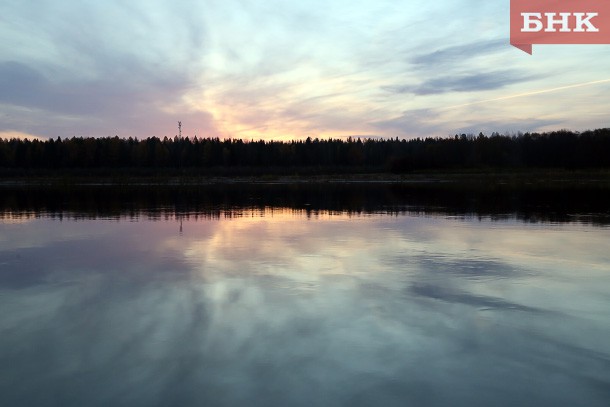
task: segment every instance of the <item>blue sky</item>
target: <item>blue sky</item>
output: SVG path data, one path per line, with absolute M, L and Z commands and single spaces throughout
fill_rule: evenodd
M 391 137 L 447 136 L 458 133 L 537 131 L 566 128 L 578 130 L 610 126 L 610 45 L 535 45 L 533 57 L 509 45 L 509 0 L 469 0 L 437 1 L 375 0 L 363 1 L 331 0 L 288 1 L 274 0 L 132 0 L 128 1 L 2 0 L 0 10 L 0 137 L 21 136 L 56 137 L 89 136 L 160 137 L 177 135 L 177 120 L 183 122 L 183 135 L 259 139 L 366 136 Z

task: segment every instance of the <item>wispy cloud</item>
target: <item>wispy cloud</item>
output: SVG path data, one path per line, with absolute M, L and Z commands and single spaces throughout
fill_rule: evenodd
M 119 73 L 111 77 L 103 75 L 92 78 L 62 79 L 58 81 L 23 63 L 11 61 L 0 64 L 0 103 L 38 110 L 41 117 L 68 117 L 79 122 L 79 129 L 67 135 L 84 135 L 109 136 L 119 133 L 126 136 L 135 131 L 141 135 L 160 135 L 159 129 L 171 130 L 179 117 L 195 119 L 202 131 L 213 132 L 213 125 L 209 114 L 205 112 L 193 112 L 186 108 L 179 113 L 168 111 L 167 106 L 180 106 L 182 96 L 191 84 L 187 77 L 164 72 L 154 72 L 143 66 L 133 65 L 131 70 Z M 37 130 L 49 136 L 54 136 L 51 128 Z
M 548 106 L 560 106 L 567 128 L 585 122 L 590 127 L 607 126 L 603 113 L 610 107 L 594 86 L 578 88 L 579 112 L 568 110 L 550 93 L 540 94 L 535 107 L 519 110 L 518 103 L 499 103 L 496 110 L 466 109 L 457 118 L 441 111 L 447 106 L 463 107 L 526 93 L 530 81 L 539 89 L 555 89 L 558 83 L 582 83 L 604 77 L 609 58 L 597 48 L 580 47 L 567 58 L 558 47 L 532 58 L 513 51 L 498 16 L 508 11 L 507 5 L 473 0 L 462 3 L 397 2 L 392 0 L 354 2 L 313 0 L 303 3 L 272 0 L 261 2 L 226 1 L 108 0 L 102 3 L 42 0 L 35 2 L 0 2 L 0 130 L 47 136 L 72 135 L 173 136 L 178 119 L 184 123 L 184 133 L 225 137 L 265 138 L 323 136 L 339 137 L 351 134 L 378 134 L 384 137 L 411 134 L 444 134 L 454 128 L 497 121 L 499 116 L 521 121 L 548 114 Z
M 415 110 L 405 111 L 399 116 L 377 121 L 370 123 L 371 126 L 384 133 L 390 132 L 405 137 L 429 136 L 438 135 L 440 131 L 444 128 L 444 124 L 438 122 L 438 114 L 432 109 L 413 109 Z
M 480 116 L 468 114 L 464 114 L 460 111 L 456 112 L 440 109 L 414 109 L 402 113 L 401 115 L 384 120 L 370 123 L 372 127 L 383 133 L 390 132 L 399 137 L 444 137 L 456 134 L 477 134 L 481 132 L 488 134 L 495 132 L 512 134 L 521 131 L 538 131 L 549 126 L 558 125 L 565 128 L 565 122 L 556 118 L 548 117 L 544 118 L 524 117 L 523 118 L 511 116 L 500 119 L 496 118 L 482 120 Z
M 152 103 L 155 97 L 159 98 L 163 96 L 173 101 L 188 83 L 183 78 L 156 74 L 137 66 L 133 66 L 129 72 L 118 74 L 112 77 L 101 76 L 90 79 L 69 79 L 54 80 L 26 64 L 14 61 L 0 63 L 0 86 L 3 91 L 0 95 L 0 102 L 43 109 L 52 112 L 74 115 L 96 114 L 100 115 L 115 114 L 129 110 L 133 110 L 137 105 Z
M 133 3 L 109 2 L 102 5 L 83 3 L 69 5 L 43 1 L 39 6 L 39 18 L 30 22 L 33 31 L 40 36 L 30 55 L 10 50 L 0 53 L 0 101 L 11 113 L 10 117 L 0 122 L 0 128 L 17 127 L 31 132 L 34 126 L 38 134 L 55 136 L 58 131 L 57 122 L 71 122 L 72 130 L 63 135 L 90 135 L 101 136 L 118 134 L 143 136 L 150 135 L 172 135 L 176 120 L 188 118 L 193 119 L 202 132 L 215 133 L 210 114 L 204 111 L 192 111 L 182 100 L 184 94 L 194 87 L 200 87 L 199 76 L 203 69 L 201 57 L 205 50 L 205 25 L 193 12 L 200 9 L 196 2 L 183 2 L 173 6 L 161 1 L 162 10 L 155 7 L 143 8 Z M 24 4 L 18 4 L 9 12 L 17 17 L 23 18 L 29 8 Z M 47 126 L 33 124 L 31 119 L 34 113 Z M 28 33 L 20 34 L 16 40 L 28 41 Z M 15 24 L 24 22 L 17 19 Z
M 493 71 L 495 72 L 479 73 L 457 76 L 445 76 L 430 79 L 415 85 L 405 85 L 384 88 L 390 92 L 399 93 L 411 93 L 417 95 L 425 95 L 438 94 L 452 92 L 473 92 L 499 89 L 512 84 L 535 79 L 535 76 L 522 74 L 511 71 Z
M 610 79 L 603 79 L 601 80 L 591 81 L 546 89 L 533 90 L 531 91 L 516 94 L 501 96 L 496 98 L 479 100 L 478 101 L 470 102 L 453 106 L 449 106 L 446 108 L 454 108 L 474 105 L 479 104 L 512 99 L 520 98 L 554 92 L 561 91 L 578 88 L 595 85 L 606 84 L 610 82 Z
M 455 63 L 468 64 L 474 56 L 488 56 L 493 53 L 507 51 L 506 43 L 506 39 L 494 39 L 481 41 L 460 45 L 442 48 L 429 53 L 417 55 L 409 59 L 409 62 L 416 65 L 428 67 L 442 65 L 449 63 Z

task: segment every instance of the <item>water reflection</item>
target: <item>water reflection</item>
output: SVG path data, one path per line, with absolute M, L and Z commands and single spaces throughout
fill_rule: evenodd
M 155 212 L 153 217 L 122 215 L 112 219 L 87 219 L 75 212 L 61 221 L 55 214 L 5 217 L 0 224 L 0 364 L 11 367 L 0 374 L 0 404 L 50 406 L 113 405 L 121 406 L 280 405 L 432 405 L 555 405 L 606 405 L 610 395 L 610 276 L 609 229 L 580 223 L 526 223 L 510 218 L 501 222 L 475 217 L 456 217 L 443 213 L 352 213 L 275 207 L 218 209 L 216 214 Z
M 610 189 L 588 185 L 565 187 L 551 186 L 545 189 L 524 187 L 514 188 L 499 185 L 491 186 L 478 186 L 455 184 L 430 184 L 338 183 L 254 184 L 238 183 L 217 185 L 157 186 L 153 185 L 127 186 L 0 186 L 0 217 L 5 219 L 30 218 L 42 215 L 60 219 L 66 218 L 93 219 L 97 218 L 164 219 L 175 216 L 212 218 L 242 216 L 278 208 L 289 208 L 310 216 L 327 213 L 339 213 L 358 216 L 371 213 L 440 215 L 460 217 L 479 217 L 497 220 L 517 219 L 529 222 L 577 222 L 596 225 L 610 225 Z

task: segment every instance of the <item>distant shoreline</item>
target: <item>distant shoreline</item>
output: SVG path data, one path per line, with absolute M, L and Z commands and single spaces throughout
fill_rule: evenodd
M 4 173 L 0 170 L 0 187 L 37 186 L 194 186 L 236 184 L 380 184 L 468 186 L 525 187 L 541 188 L 586 186 L 610 189 L 610 170 L 566 170 L 562 169 L 518 170 L 513 171 L 502 169 L 496 170 L 430 171 L 402 174 L 380 173 L 353 173 L 323 174 L 314 172 L 295 174 L 260 174 L 254 175 L 232 174 L 163 173 L 155 174 L 146 172 L 138 174 L 110 171 L 77 171 L 14 173 Z

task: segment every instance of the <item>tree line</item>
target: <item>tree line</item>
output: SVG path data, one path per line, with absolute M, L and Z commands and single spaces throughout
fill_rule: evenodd
M 329 139 L 312 139 L 285 141 L 247 141 L 236 139 L 174 137 L 137 139 L 113 137 L 97 138 L 87 137 L 59 138 L 46 140 L 0 139 L 0 169 L 91 169 L 95 168 L 114 169 L 144 168 L 155 169 L 226 169 L 233 168 L 284 169 L 315 168 L 369 171 L 407 172 L 416 170 L 498 168 L 610 168 L 610 128 L 578 132 L 564 130 L 541 133 L 528 133 L 516 135 L 502 135 L 496 132 L 488 136 L 481 133 L 477 136 L 463 134 L 448 138 L 384 139 L 367 138 Z

